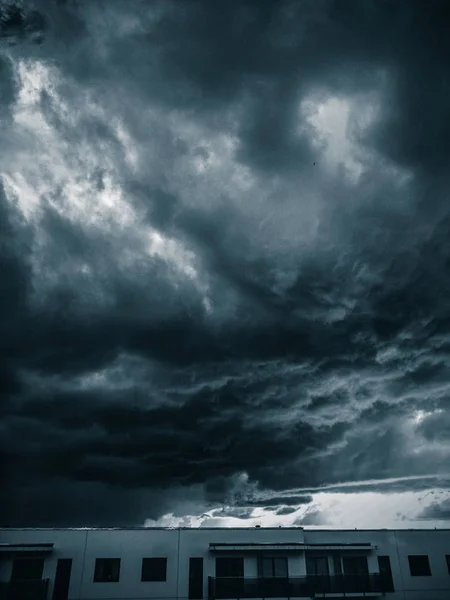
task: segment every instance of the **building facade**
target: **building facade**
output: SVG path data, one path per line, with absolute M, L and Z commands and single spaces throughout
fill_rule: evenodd
M 450 530 L 311 530 L 300 528 L 209 528 L 63 529 L 22 529 L 0 528 L 0 598 L 10 600 L 132 600 L 154 599 L 219 600 L 245 598 L 372 598 L 382 597 L 405 600 L 450 600 Z

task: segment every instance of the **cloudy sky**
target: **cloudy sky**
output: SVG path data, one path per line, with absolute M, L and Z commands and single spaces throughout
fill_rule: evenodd
M 448 0 L 35 0 L 0 0 L 0 512 L 3 526 L 300 525 L 315 527 L 450 527 L 450 45 Z

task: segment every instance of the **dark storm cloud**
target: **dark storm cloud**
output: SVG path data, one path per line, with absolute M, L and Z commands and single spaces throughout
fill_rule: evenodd
M 372 145 L 374 140 L 381 150 L 396 161 L 421 168 L 441 168 L 445 165 L 447 130 L 444 117 L 447 113 L 448 84 L 444 75 L 450 49 L 445 25 L 448 8 L 445 1 L 436 0 L 426 10 L 420 2 L 351 2 L 344 4 L 336 1 L 294 3 L 262 2 L 222 2 L 211 4 L 199 1 L 156 4 L 154 19 L 146 19 L 137 31 L 119 42 L 107 31 L 107 24 L 99 19 L 100 6 L 85 12 L 92 20 L 89 32 L 102 38 L 109 60 L 106 75 L 126 76 L 132 65 L 132 74 L 153 75 L 151 92 L 162 101 L 200 111 L 224 107 L 241 98 L 248 100 L 239 127 L 242 158 L 253 165 L 277 170 L 296 167 L 305 157 L 312 158 L 306 140 L 294 141 L 292 129 L 299 94 L 310 86 L 330 85 L 340 90 L 371 85 L 370 76 L 376 69 L 386 69 L 393 80 L 388 91 L 389 108 L 368 141 Z M 115 1 L 116 21 L 128 17 L 128 11 Z M 157 49 L 157 61 L 145 56 L 146 46 Z M 423 89 L 427 89 L 427 102 L 424 106 Z M 85 43 L 81 52 L 89 52 L 89 46 Z M 94 56 L 92 71 L 97 76 Z M 79 68 L 72 58 L 72 69 Z M 177 82 L 176 92 L 171 84 Z
M 0 4 L 0 33 L 2 37 L 0 115 L 7 134 L 0 144 L 3 181 L 0 197 L 0 384 L 2 392 L 0 442 L 6 496 L 3 513 L 12 524 L 127 524 L 167 513 L 180 486 L 194 490 L 191 501 L 208 506 L 227 503 L 227 517 L 250 518 L 252 507 L 279 507 L 278 515 L 307 503 L 321 486 L 354 493 L 367 489 L 360 480 L 393 478 L 370 486 L 383 492 L 425 489 L 419 475 L 434 473 L 442 483 L 448 452 L 449 255 L 448 164 L 450 88 L 447 79 L 450 44 L 447 33 L 447 2 L 281 2 L 180 0 L 171 2 L 42 2 Z M 363 174 L 356 182 L 327 163 L 327 143 L 300 110 L 304 102 L 325 103 L 331 97 L 350 101 L 346 134 L 361 156 Z M 111 498 L 107 512 L 86 504 L 84 497 Z M 321 523 L 322 515 L 308 512 L 301 523 Z M 30 219 L 22 214 L 35 199 L 40 207 Z M 375 117 L 364 127 L 364 108 L 373 106 Z M 130 225 L 127 207 L 138 216 Z M 44 510 L 46 497 L 57 499 Z M 246 173 L 253 184 L 240 183 Z M 25 496 L 36 501 L 16 503 Z
M 19 393 L 21 388 L 20 378 L 17 368 L 23 350 L 18 339 L 26 333 L 27 300 L 30 290 L 30 272 L 28 260 L 29 252 L 29 233 L 17 214 L 9 212 L 3 187 L 0 181 L 0 289 L 1 307 L 3 314 L 8 317 L 0 319 L 0 387 L 4 403 L 6 403 L 11 394 Z
M 312 497 L 304 495 L 302 496 L 273 496 L 266 498 L 260 500 L 256 498 L 249 503 L 261 506 L 276 506 L 278 505 L 295 506 L 303 504 L 307 504 L 312 501 Z M 280 514 L 289 514 L 287 513 L 277 513 Z
M 441 410 L 434 414 L 425 417 L 419 425 L 417 429 L 418 433 L 423 435 L 427 440 L 447 442 L 450 438 L 450 414 Z
M 45 391 L 45 398 L 35 398 L 9 411 L 10 416 L 4 418 L 7 429 L 3 441 L 7 457 L 6 470 L 11 479 L 20 481 L 26 470 L 28 478 L 56 475 L 74 480 L 96 481 L 125 486 L 169 485 L 176 482 L 192 485 L 222 475 L 226 480 L 208 491 L 221 497 L 230 477 L 238 470 L 248 471 L 265 485 L 279 482 L 286 470 L 282 463 L 290 463 L 302 451 L 307 453 L 309 448 L 322 448 L 338 434 L 331 429 L 296 426 L 298 441 L 286 443 L 286 434 L 269 424 L 254 427 L 243 404 L 246 394 L 237 387 L 225 386 L 215 390 L 207 387 L 189 397 L 177 407 L 166 392 L 167 405 L 144 408 L 134 401 L 131 389 L 122 394 L 102 392 L 74 392 L 53 396 Z M 311 500 L 304 496 L 244 497 L 237 497 L 233 503 L 256 506 L 276 503 L 297 504 Z M 311 474 L 307 479 L 314 485 L 319 481 Z M 148 395 L 143 399 L 149 405 L 152 401 L 152 396 Z M 275 477 L 273 470 L 277 465 L 280 475 Z M 155 389 L 153 395 L 157 397 L 159 391 Z
M 7 118 L 11 105 L 15 99 L 16 95 L 16 83 L 14 80 L 14 69 L 10 60 L 0 55 L 0 77 L 2 84 L 0 90 L 0 120 Z
M 41 43 L 46 27 L 46 20 L 42 13 L 19 1 L 13 1 L 3 0 L 0 4 L 0 39 L 2 38 L 10 44 L 22 42 L 27 39 L 31 40 L 35 43 Z
M 304 516 L 300 517 L 294 521 L 293 525 L 296 526 L 302 526 L 300 527 L 311 525 L 325 525 L 327 522 L 326 516 L 319 510 L 312 510 L 307 512 Z
M 211 512 L 211 517 L 229 517 L 241 519 L 248 519 L 252 518 L 253 508 L 247 509 L 249 508 L 229 507 L 225 507 L 227 508 L 218 509 Z
M 292 507 L 284 506 L 285 507 L 278 508 L 275 512 L 275 514 L 280 515 L 288 515 L 293 513 L 296 512 L 297 509 Z
M 418 519 L 427 520 L 441 520 L 450 521 L 450 498 L 440 503 L 433 503 L 425 508 L 422 512 L 418 517 Z
M 7 521 L 3 522 L 2 526 L 13 523 L 19 526 L 26 527 L 36 523 L 42 526 L 52 527 L 65 526 L 82 527 L 86 525 L 104 527 L 110 526 L 112 521 L 119 526 L 132 526 L 136 524 L 136 518 L 143 522 L 148 516 L 148 510 L 154 498 L 147 498 L 148 506 L 142 507 L 140 502 L 144 499 L 141 492 L 116 488 L 96 482 L 70 482 L 63 479 L 45 483 L 42 479 L 32 484 L 17 488 L 17 495 L 14 503 L 9 503 L 7 498 L 2 496 L 1 505 L 3 515 L 7 515 Z M 35 508 L 33 517 L 25 505 L 33 501 Z M 69 513 L 71 514 L 70 524 L 66 519 Z
M 38 481 L 26 483 L 18 487 L 14 501 L 9 496 L 3 495 L 0 500 L 0 507 L 3 518 L 0 526 L 15 524 L 19 527 L 28 527 L 37 524 L 46 527 L 84 527 L 88 526 L 107 527 L 113 526 L 124 527 L 142 526 L 146 519 L 157 519 L 163 512 L 171 511 L 176 515 L 182 516 L 191 506 L 198 507 L 201 496 L 197 490 L 188 490 L 183 487 L 183 501 L 174 499 L 175 487 L 169 492 L 157 489 L 146 490 L 122 487 L 100 482 L 73 482 L 63 478 L 54 478 L 48 481 L 41 477 Z M 31 514 L 28 506 L 32 502 L 35 511 Z
M 312 489 L 306 488 L 297 491 L 307 493 L 322 492 L 337 493 L 348 493 L 350 494 L 373 491 L 390 494 L 398 492 L 415 491 L 424 491 L 434 487 L 442 489 L 450 489 L 450 477 L 446 476 L 445 471 L 440 475 L 408 476 L 403 478 L 393 479 L 353 482 L 329 484 Z

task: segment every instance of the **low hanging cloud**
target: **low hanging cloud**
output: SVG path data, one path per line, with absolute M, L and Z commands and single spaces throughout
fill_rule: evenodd
M 447 149 L 450 139 L 446 2 L 237 1 L 176 0 L 149 2 L 46 0 L 27 2 L 0 1 L 0 173 L 0 420 L 3 520 L 12 525 L 75 525 L 164 523 L 214 524 L 259 523 L 327 525 L 347 521 L 330 500 L 344 494 L 352 501 L 365 495 L 395 524 L 398 512 L 414 522 L 421 511 L 440 521 L 447 519 L 445 500 L 419 494 L 449 490 L 448 356 L 450 335 L 447 300 L 450 289 Z M 81 498 L 109 499 L 107 512 Z M 384 504 L 395 497 L 400 507 L 390 513 Z
M 434 502 L 425 508 L 419 516 L 418 519 L 431 520 L 441 520 L 446 521 L 450 520 L 450 497 L 439 503 Z

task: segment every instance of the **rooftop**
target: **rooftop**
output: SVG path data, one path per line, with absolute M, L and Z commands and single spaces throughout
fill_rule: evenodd
M 448 528 L 414 528 L 390 529 L 386 528 L 378 529 L 348 528 L 344 529 L 330 528 L 331 529 L 321 528 L 312 529 L 301 527 L 266 527 L 262 526 L 258 527 L 253 526 L 249 527 L 146 527 L 142 526 L 130 527 L 16 527 L 2 526 L 0 531 L 65 531 L 69 530 L 80 531 L 128 531 L 151 530 L 183 530 L 202 531 L 206 530 L 223 531 L 254 531 L 254 529 L 268 531 L 290 531 L 294 530 L 298 531 L 345 532 L 363 531 L 372 532 L 389 531 L 393 532 L 414 531 L 450 531 Z

